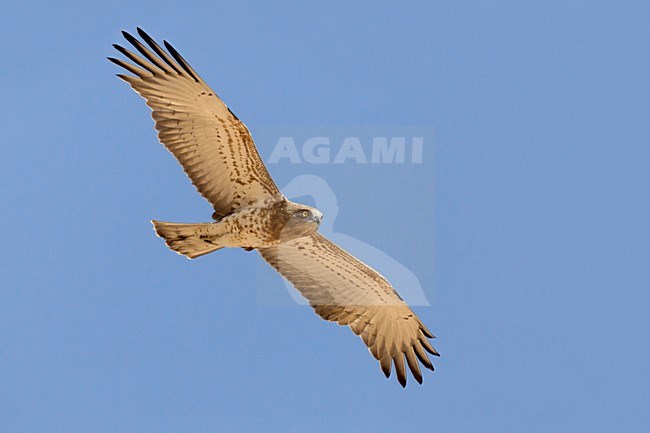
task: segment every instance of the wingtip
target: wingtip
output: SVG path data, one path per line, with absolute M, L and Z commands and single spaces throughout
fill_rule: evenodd
M 420 328 L 422 332 L 427 338 L 433 339 L 437 338 L 425 327 L 421 327 L 423 328 Z
M 133 86 L 135 81 L 137 81 L 137 78 L 131 76 L 118 73 L 116 76 L 117 77 L 128 84 L 132 86 Z
M 167 40 L 163 40 L 163 45 L 168 49 L 170 53 L 177 53 L 177 52 L 173 46 Z
M 380 367 L 386 378 L 389 378 L 391 374 L 391 359 L 386 357 L 379 359 L 379 361 Z
M 178 55 L 178 53 L 176 49 L 166 40 L 163 40 L 163 44 L 165 47 L 174 57 Z
M 425 350 L 432 355 L 436 356 L 440 356 L 438 352 L 434 349 L 430 342 L 425 338 L 421 338 L 419 339 L 420 343 Z
M 139 41 L 132 35 L 128 32 L 123 30 L 122 33 L 123 37 L 130 43 L 134 46 L 137 47 L 138 47 Z
M 127 50 L 122 46 L 118 44 L 112 44 L 113 48 L 115 49 L 122 54 L 123 54 L 126 56 L 128 56 Z
M 151 36 L 147 33 L 140 27 L 137 27 L 136 29 L 139 36 L 143 38 L 146 42 L 150 44 L 155 42 Z
M 391 374 L 391 370 L 390 366 L 386 367 L 382 366 L 381 368 L 383 373 L 387 379 L 390 378 Z

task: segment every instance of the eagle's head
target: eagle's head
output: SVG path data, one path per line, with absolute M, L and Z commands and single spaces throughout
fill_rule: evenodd
M 298 237 L 306 236 L 316 232 L 324 215 L 317 209 L 313 207 L 297 203 L 289 202 L 285 209 L 285 215 L 286 221 L 282 230 L 281 237 L 285 239 L 292 239 Z

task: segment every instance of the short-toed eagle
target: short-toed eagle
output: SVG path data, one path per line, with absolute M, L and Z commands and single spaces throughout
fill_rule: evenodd
M 406 365 L 418 382 L 423 382 L 418 361 L 427 368 L 434 370 L 427 354 L 439 355 L 427 339 L 435 338 L 384 277 L 325 238 L 317 230 L 323 215 L 315 208 L 290 201 L 282 195 L 270 176 L 259 155 L 248 129 L 170 44 L 164 41 L 167 52 L 142 30 L 137 30 L 147 46 L 126 32 L 122 33 L 141 55 L 117 45 L 113 46 L 134 63 L 112 58 L 108 59 L 134 75 L 117 75 L 143 97 L 151 109 L 159 140 L 174 155 L 197 189 L 214 208 L 213 222 L 192 224 L 152 221 L 156 232 L 172 250 L 192 259 L 226 247 L 254 249 L 298 290 L 322 318 L 347 326 L 362 339 L 379 363 L 384 374 L 389 378 L 393 364 L 400 385 L 406 386 Z

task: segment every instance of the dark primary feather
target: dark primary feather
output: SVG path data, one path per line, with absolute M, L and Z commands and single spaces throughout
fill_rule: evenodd
M 163 42 L 165 46 L 174 58 L 189 75 L 193 77 L 196 82 L 200 82 L 201 80 L 198 75 L 179 53 L 175 50 L 173 46 L 165 40 Z
M 138 33 L 145 41 L 154 51 L 157 55 L 165 61 L 167 65 L 171 67 L 178 74 L 182 75 L 182 73 L 174 62 L 162 48 L 147 34 L 139 27 L 137 29 Z

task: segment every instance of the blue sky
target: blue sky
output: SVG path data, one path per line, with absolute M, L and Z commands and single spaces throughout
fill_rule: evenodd
M 507 432 L 646 431 L 649 411 L 650 191 L 650 53 L 649 6 L 643 2 L 561 1 L 288 3 L 282 2 L 144 2 L 12 2 L 3 6 L 0 68 L 3 124 L 0 181 L 0 418 L 3 431 L 38 432 L 374 431 Z M 422 164 L 270 164 L 270 172 L 282 187 L 301 174 L 322 177 L 336 195 L 338 213 L 333 230 L 385 252 L 415 274 L 432 306 L 414 308 L 437 337 L 435 344 L 442 356 L 420 386 L 401 388 L 393 378 L 387 381 L 356 336 L 315 316 L 309 307 L 295 305 L 280 279 L 254 252 L 222 251 L 192 262 L 168 251 L 152 231 L 148 220 L 207 221 L 211 211 L 169 154 L 158 144 L 145 103 L 115 76 L 117 68 L 106 60 L 122 31 L 138 27 L 172 43 L 250 128 L 264 158 L 270 157 L 276 132 L 345 135 L 367 128 L 377 132 L 432 127 L 436 137 L 426 140 Z

